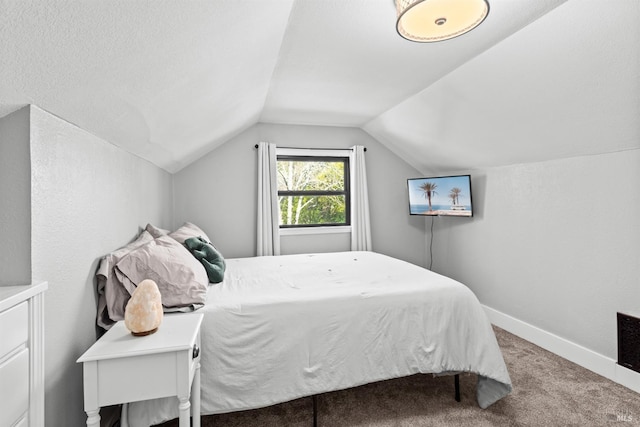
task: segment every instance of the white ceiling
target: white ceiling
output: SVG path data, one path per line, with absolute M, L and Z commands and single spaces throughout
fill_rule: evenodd
M 173 173 L 258 122 L 361 127 L 421 171 L 468 169 L 640 148 L 640 1 L 631 0 L 493 0 L 485 23 L 464 36 L 431 45 L 408 42 L 395 33 L 395 9 L 392 0 L 133 0 L 108 1 L 66 0 L 0 0 L 0 117 L 27 103 L 36 105 Z

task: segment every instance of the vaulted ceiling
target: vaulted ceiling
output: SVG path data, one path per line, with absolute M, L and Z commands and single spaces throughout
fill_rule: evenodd
M 471 32 L 449 41 L 427 44 L 404 41 L 395 31 L 395 7 L 392 0 L 130 0 L 104 1 L 68 0 L 0 0 L 0 117 L 25 104 L 34 104 L 173 173 L 232 138 L 257 122 L 360 127 L 419 170 L 442 171 L 504 165 L 640 148 L 640 2 L 633 0 L 489 0 L 491 10 L 485 22 Z

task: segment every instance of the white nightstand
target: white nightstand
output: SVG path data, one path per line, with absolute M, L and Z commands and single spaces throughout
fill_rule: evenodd
M 203 314 L 166 314 L 156 334 L 140 337 L 133 336 L 125 327 L 123 322 L 117 323 L 78 359 L 77 363 L 83 363 L 84 381 L 84 406 L 88 417 L 86 426 L 99 427 L 100 422 L 99 407 L 117 404 L 177 395 L 180 427 L 189 427 L 190 399 L 193 406 L 193 427 L 200 427 L 200 330 Z

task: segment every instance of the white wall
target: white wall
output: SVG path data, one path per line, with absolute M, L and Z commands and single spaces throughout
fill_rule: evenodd
M 280 236 L 281 246 L 281 254 L 319 253 L 345 251 L 351 251 L 351 234 L 348 232 L 340 233 L 313 234 L 309 235 L 289 235 L 285 234 Z
M 48 280 L 50 285 L 46 298 L 46 426 L 82 425 L 82 369 L 74 361 L 93 343 L 96 305 L 94 274 L 99 257 L 131 240 L 148 221 L 164 228 L 174 228 L 188 219 L 203 227 L 227 257 L 255 255 L 257 156 L 254 146 L 258 141 L 270 141 L 282 146 L 346 148 L 355 144 L 366 145 L 374 249 L 420 265 L 428 264 L 428 219 L 407 215 L 406 178 L 422 175 L 359 129 L 258 124 L 173 176 L 34 106 L 0 120 L 1 149 L 6 152 L 5 134 L 30 142 L 30 157 L 23 148 L 12 147 L 12 156 L 30 174 L 19 179 L 32 182 L 31 200 L 24 201 L 24 191 L 17 191 L 19 203 L 30 205 L 31 221 L 1 219 L 2 231 L 16 225 L 31 232 L 31 274 L 35 280 Z M 487 306 L 611 358 L 616 358 L 616 311 L 640 313 L 640 245 L 640 193 L 632 189 L 640 180 L 640 150 L 472 171 L 475 215 L 474 219 L 435 218 L 434 269 L 466 283 Z M 345 235 L 337 235 L 335 243 L 327 235 L 320 241 L 292 235 L 283 245 L 287 252 L 325 250 L 345 244 Z M 0 195 L 14 193 L 6 186 L 0 186 Z
M 640 314 L 640 193 L 636 190 L 640 179 L 640 149 L 621 152 L 472 171 L 475 215 L 472 221 L 436 220 L 434 238 L 434 269 L 466 283 L 485 305 L 611 359 L 617 360 L 616 311 Z
M 262 124 L 257 124 L 174 175 L 175 227 L 187 220 L 202 226 L 226 257 L 254 256 L 256 243 L 257 153 L 254 145 L 261 141 L 272 142 L 283 147 L 348 148 L 354 145 L 363 145 L 367 147 L 366 157 L 372 228 L 373 249 L 423 266 L 425 257 L 424 232 L 424 218 L 409 217 L 406 184 L 406 178 L 420 176 L 419 172 L 402 160 L 360 129 L 335 127 Z M 287 236 L 282 239 L 282 253 L 294 253 L 316 251 L 349 250 L 348 234 Z
M 46 389 L 45 404 L 46 426 L 83 426 L 86 420 L 83 409 L 82 367 L 74 362 L 96 339 L 95 323 L 96 315 L 96 284 L 94 278 L 99 258 L 132 240 L 148 221 L 167 228 L 171 225 L 171 175 L 164 171 L 36 107 L 30 107 L 31 119 L 31 181 L 32 273 L 34 280 L 47 280 L 50 288 L 45 295 L 45 385 Z M 23 164 L 24 169 L 29 170 L 29 164 Z
M 257 168 L 256 141 L 267 140 L 288 146 L 348 147 L 357 144 L 366 144 L 373 229 L 374 249 L 420 264 L 424 261 L 424 222 L 422 218 L 411 218 L 406 211 L 406 177 L 416 176 L 416 171 L 361 131 L 354 129 L 295 126 L 256 125 L 174 177 L 162 170 L 36 107 L 28 107 L 0 120 L 4 166 L 10 164 L 12 185 L 1 185 L 0 194 L 17 200 L 15 209 L 21 215 L 3 216 L 1 224 L 3 233 L 11 230 L 25 240 L 26 253 L 19 256 L 28 279 L 49 281 L 49 289 L 46 294 L 45 365 L 45 417 L 47 426 L 83 425 L 84 421 L 82 386 L 82 367 L 74 362 L 95 341 L 96 287 L 94 276 L 100 257 L 132 240 L 148 221 L 167 229 L 189 220 L 203 226 L 227 256 L 253 256 L 255 252 L 255 223 Z M 335 243 L 329 237 L 288 241 L 290 251 L 330 250 L 348 235 L 342 234 Z M 5 134 L 23 144 L 6 145 Z M 174 204 L 171 190 L 174 179 L 176 196 Z M 180 214 L 173 219 L 173 208 Z M 235 209 L 222 209 L 230 204 Z
M 30 121 L 29 109 L 25 107 L 0 119 L 0 238 L 2 242 L 0 246 L 0 285 L 6 285 L 27 284 L 31 283 L 31 226 L 30 219 L 31 205 L 30 200 L 31 180 L 30 169 L 24 166 L 29 164 L 30 158 L 30 148 L 29 143 Z

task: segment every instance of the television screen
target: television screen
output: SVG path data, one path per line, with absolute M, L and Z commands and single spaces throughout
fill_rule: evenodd
M 461 175 L 457 176 L 448 176 L 424 178 L 408 178 L 409 207 L 411 215 L 438 216 L 472 217 L 473 213 L 470 175 Z

